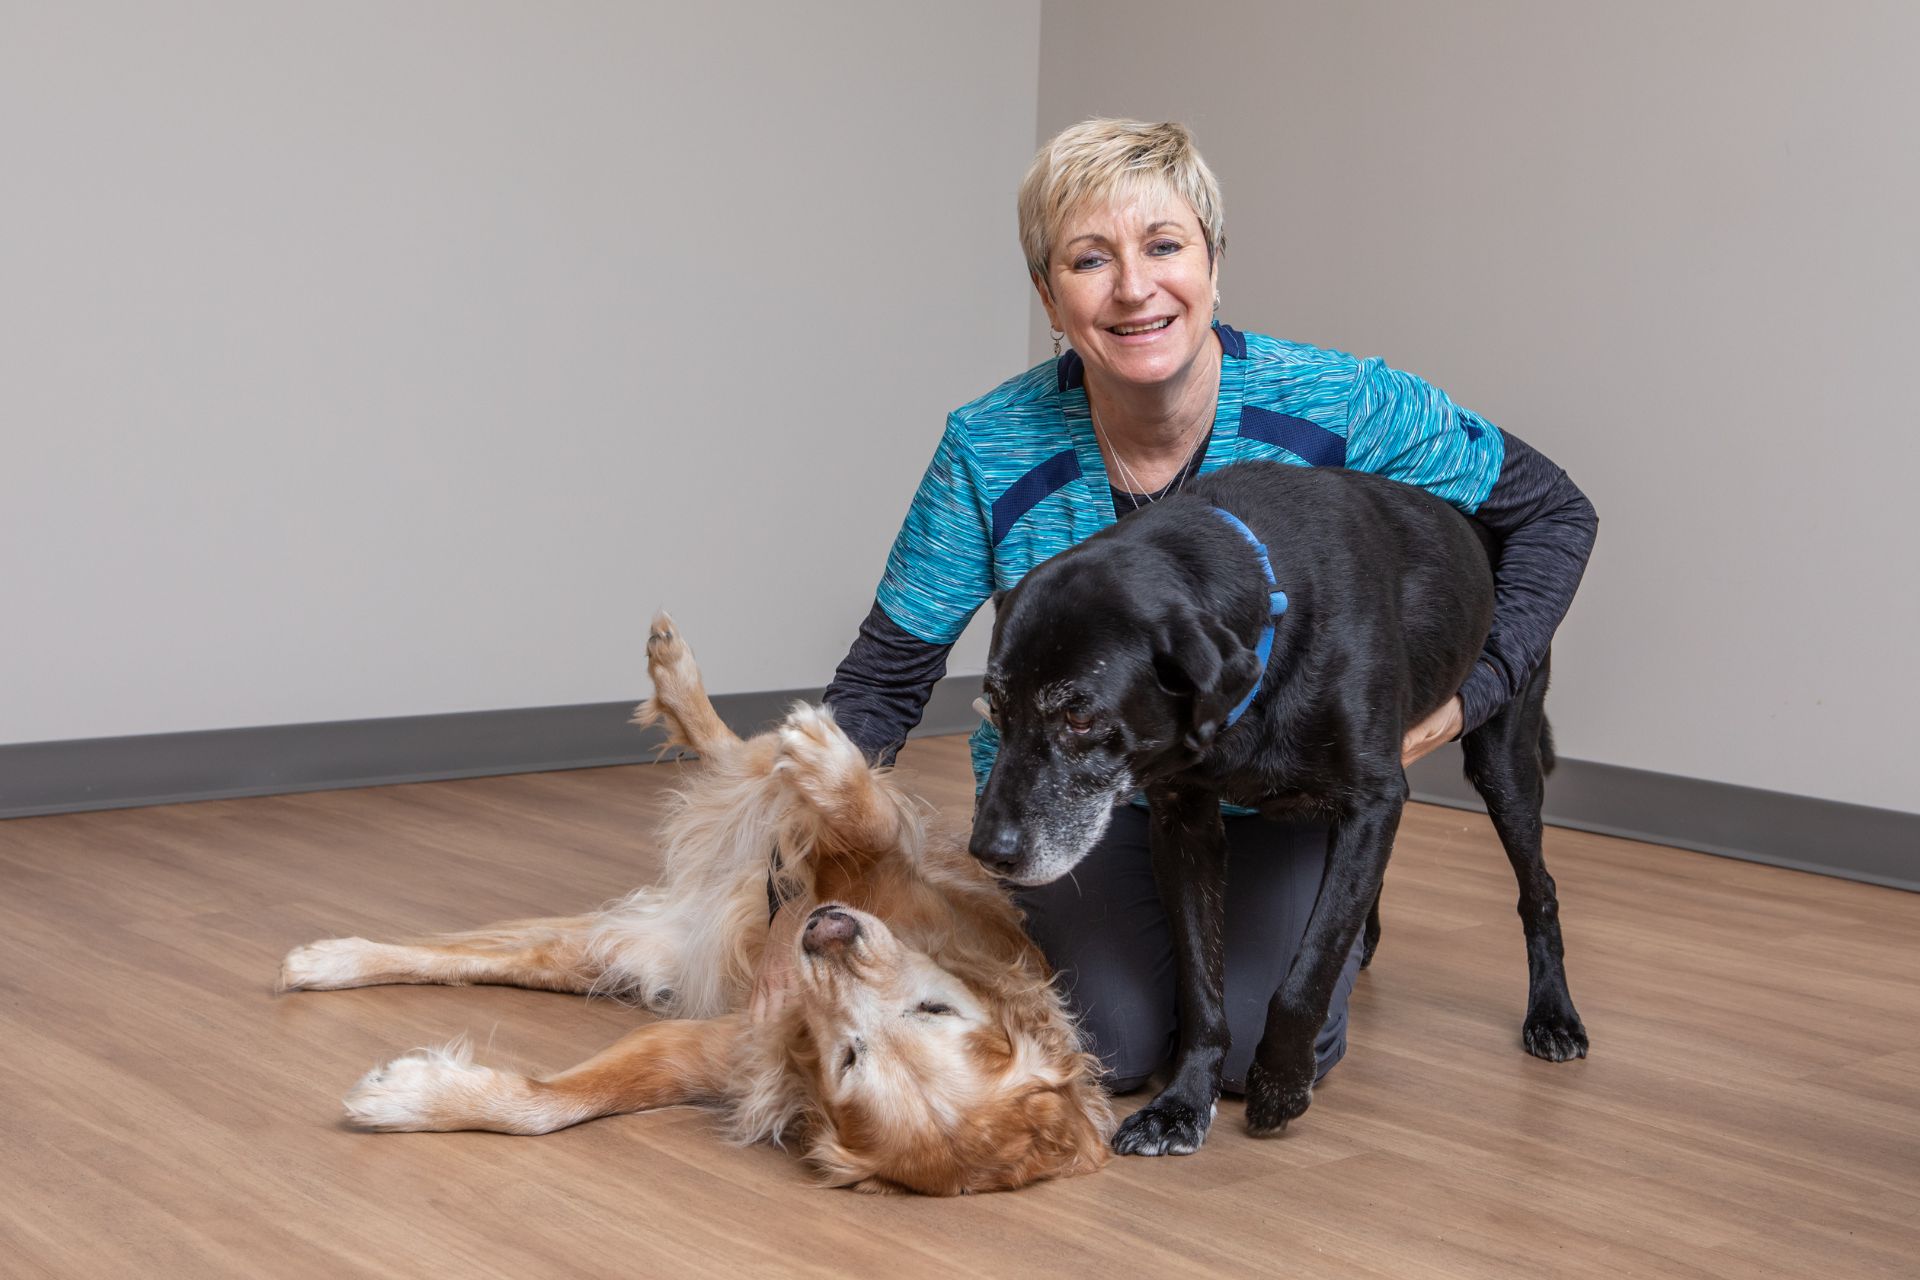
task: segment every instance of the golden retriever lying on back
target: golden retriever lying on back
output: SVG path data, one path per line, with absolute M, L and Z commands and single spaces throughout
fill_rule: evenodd
M 366 1127 L 388 1130 L 482 1129 L 536 1135 L 606 1115 L 685 1103 L 717 1104 L 733 1139 L 793 1141 L 827 1184 L 941 1195 L 1007 1189 L 1100 1167 L 1113 1120 L 1096 1072 L 1010 901 L 959 843 L 926 842 L 919 810 L 885 773 L 873 770 L 824 709 L 797 707 L 778 729 L 743 742 L 718 720 L 690 654 L 663 613 L 647 642 L 655 695 L 634 716 L 701 754 L 701 772 L 678 800 L 665 828 L 666 880 L 596 914 L 515 922 L 398 946 L 345 937 L 296 948 L 282 963 L 282 989 L 334 989 L 391 983 L 492 984 L 633 997 L 668 1019 L 643 1026 L 576 1068 L 538 1079 L 473 1064 L 464 1046 L 403 1056 L 366 1076 L 346 1099 L 347 1115 Z M 777 847 L 786 905 L 770 929 L 765 915 L 768 851 Z

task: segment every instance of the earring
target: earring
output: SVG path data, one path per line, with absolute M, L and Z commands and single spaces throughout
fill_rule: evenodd
M 1218 323 L 1218 313 L 1221 303 L 1221 296 L 1218 290 L 1216 289 L 1213 302 L 1214 311 L 1213 318 L 1213 323 Z
M 1065 336 L 1064 331 L 1055 330 L 1050 327 L 1050 335 L 1052 339 L 1053 354 L 1056 359 L 1061 355 L 1063 340 Z

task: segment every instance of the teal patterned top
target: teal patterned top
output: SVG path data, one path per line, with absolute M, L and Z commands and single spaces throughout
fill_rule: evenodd
M 1093 428 L 1079 358 L 1070 351 L 1006 382 L 953 412 L 888 559 L 877 603 L 900 628 L 928 644 L 951 645 L 992 592 L 1010 589 L 1035 565 L 1116 522 L 1112 492 Z M 1366 470 L 1426 488 L 1470 515 L 1478 509 L 1500 476 L 1506 443 L 1501 432 L 1430 384 L 1381 361 L 1214 326 L 1223 354 L 1216 414 L 1200 474 L 1249 459 Z M 971 739 L 976 780 L 983 786 L 999 742 L 992 726 L 983 720 Z

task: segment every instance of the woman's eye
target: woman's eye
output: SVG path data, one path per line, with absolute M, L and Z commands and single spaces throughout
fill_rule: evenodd
M 1105 259 L 1099 255 L 1084 255 L 1074 260 L 1073 267 L 1077 270 L 1088 270 L 1096 268 L 1104 263 Z
M 932 1016 L 952 1015 L 955 1011 L 950 1005 L 937 1001 L 923 1001 L 916 1008 L 917 1013 Z
M 1093 723 L 1093 717 L 1089 714 L 1073 711 L 1065 711 L 1064 717 L 1066 724 L 1070 731 L 1076 734 L 1086 734 L 1091 730 Z
M 1167 240 L 1155 241 L 1149 246 L 1148 253 L 1160 256 L 1165 256 L 1179 251 L 1181 246 L 1178 242 Z

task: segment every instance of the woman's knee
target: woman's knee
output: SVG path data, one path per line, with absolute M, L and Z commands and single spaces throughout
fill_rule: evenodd
M 1170 1059 L 1177 1034 L 1171 1009 L 1159 1009 L 1139 990 L 1086 993 L 1079 989 L 1069 992 L 1070 1005 L 1075 1009 L 1085 1047 L 1102 1062 L 1104 1086 L 1114 1093 L 1126 1093 L 1143 1087 Z

